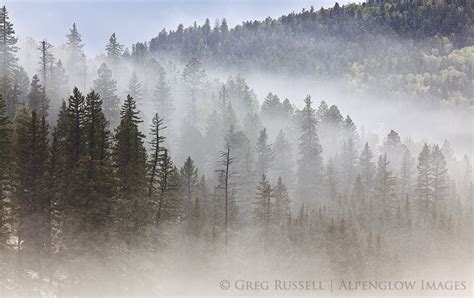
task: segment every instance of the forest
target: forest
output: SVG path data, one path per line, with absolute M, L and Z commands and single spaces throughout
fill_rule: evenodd
M 285 98 L 268 89 L 261 98 L 243 75 L 245 68 L 263 74 L 278 72 L 293 77 L 344 78 L 352 89 L 382 99 L 386 94 L 408 98 L 406 110 L 421 102 L 433 109 L 455 113 L 469 112 L 472 125 L 473 84 L 472 63 L 474 57 L 472 15 L 473 2 L 464 0 L 402 1 L 376 1 L 319 9 L 311 9 L 228 28 L 225 19 L 185 28 L 182 24 L 174 31 L 163 30 L 149 42 L 137 42 L 128 49 L 114 32 L 104 43 L 104 53 L 87 58 L 79 23 L 65 29 L 65 43 L 56 45 L 16 35 L 14 23 L 5 5 L 0 11 L 0 296 L 143 295 L 224 295 L 217 283 L 224 279 L 284 276 L 290 279 L 375 279 L 441 278 L 454 280 L 472 278 L 472 204 L 474 196 L 472 169 L 472 126 L 464 126 L 470 140 L 470 148 L 456 148 L 450 143 L 460 132 L 438 136 L 437 141 L 398 134 L 398 127 L 389 127 L 382 131 L 356 124 L 351 110 L 341 110 L 332 98 Z M 432 119 L 448 126 L 450 119 Z

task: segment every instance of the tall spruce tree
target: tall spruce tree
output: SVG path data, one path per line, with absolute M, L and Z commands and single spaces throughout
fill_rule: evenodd
M 197 189 L 197 187 L 199 180 L 198 170 L 195 166 L 193 160 L 188 156 L 183 166 L 180 170 L 180 184 L 182 196 L 185 200 L 183 203 L 186 214 L 187 216 L 191 209 Z
M 447 196 L 449 179 L 448 175 L 447 164 L 445 157 L 438 145 L 434 145 L 432 149 L 430 158 L 432 183 L 431 182 L 433 193 L 433 200 L 434 204 L 437 209 L 437 213 L 441 209 L 445 209 L 447 206 Z
M 138 126 L 142 121 L 138 115 L 135 101 L 129 94 L 121 108 L 121 121 L 115 131 L 113 153 L 113 160 L 117 172 L 119 187 L 121 194 L 119 203 L 117 206 L 117 213 L 119 225 L 120 236 L 129 247 L 136 244 L 136 239 L 139 239 L 147 225 L 151 222 L 149 211 L 149 202 L 145 195 L 147 186 L 146 171 L 146 153 L 143 144 L 144 135 L 140 131 Z
M 54 64 L 55 60 L 53 55 L 50 50 L 53 46 L 45 39 L 40 42 L 38 49 L 40 53 L 40 59 L 39 63 L 40 67 L 39 71 L 41 75 L 42 81 L 42 85 L 45 92 L 49 91 L 50 86 L 49 85 L 51 77 L 52 72 L 52 68 Z
M 268 135 L 265 127 L 260 131 L 260 135 L 257 141 L 256 147 L 255 148 L 257 156 L 256 169 L 256 173 L 258 177 L 264 174 L 268 174 L 269 169 L 272 164 L 274 156 L 273 154 L 272 145 L 268 143 Z
M 48 147 L 48 127 L 44 118 L 39 116 L 35 111 L 31 111 L 24 109 L 19 114 L 16 120 L 17 124 L 15 149 L 17 169 L 16 169 L 18 186 L 16 189 L 16 196 L 18 199 L 16 206 L 16 211 L 19 221 L 17 234 L 20 251 L 25 251 L 24 257 L 40 256 L 43 253 L 48 253 L 50 248 L 49 212 L 51 198 L 48 189 L 49 150 Z
M 432 174 L 430 161 L 431 151 L 428 145 L 425 143 L 421 152 L 418 157 L 418 163 L 417 167 L 418 171 L 416 188 L 420 205 L 421 211 L 428 212 L 432 206 L 433 197 L 432 182 Z
M 13 26 L 13 25 L 9 18 L 8 11 L 4 5 L 0 10 L 0 91 L 6 103 L 7 107 L 15 106 L 15 97 L 13 93 L 14 85 L 13 79 L 15 71 L 17 67 L 17 59 L 16 54 L 19 48 L 16 46 L 17 40 Z M 12 119 L 14 115 L 14 110 L 10 108 L 10 118 Z
M 114 32 L 109 39 L 109 41 L 105 48 L 107 56 L 111 61 L 115 66 L 121 58 L 123 50 L 123 45 L 120 44 L 117 39 L 115 32 Z
M 164 149 L 162 145 L 165 139 L 162 133 L 162 130 L 168 128 L 163 125 L 163 120 L 159 116 L 157 112 L 152 120 L 151 129 L 150 154 L 150 158 L 147 163 L 148 173 L 148 196 L 150 196 L 157 190 L 158 176 L 160 158 Z
M 98 78 L 94 82 L 94 86 L 95 90 L 100 96 L 102 100 L 103 104 L 103 111 L 105 115 L 110 122 L 111 127 L 114 128 L 118 125 L 120 117 L 120 98 L 116 95 L 117 89 L 117 83 L 112 77 L 112 73 L 105 63 L 102 63 L 98 70 Z
M 375 174 L 375 170 L 376 166 L 372 160 L 373 154 L 367 142 L 363 149 L 359 158 L 359 170 L 361 177 L 361 182 L 364 188 L 364 194 L 366 199 L 370 198 L 370 193 L 373 187 L 373 179 Z
M 172 162 L 167 149 L 164 149 L 160 157 L 158 175 L 158 206 L 155 221 L 157 226 L 164 221 L 172 222 L 176 222 L 179 220 L 181 211 L 179 199 L 176 193 L 179 187 L 178 181 L 179 179 L 177 170 Z
M 273 215 L 274 205 L 274 191 L 270 183 L 267 178 L 266 174 L 262 174 L 261 178 L 257 186 L 256 191 L 256 196 L 254 201 L 255 207 L 254 206 L 255 220 L 256 224 L 261 227 L 263 235 L 264 247 L 265 252 L 268 247 L 271 219 Z
M 311 98 L 308 94 L 305 99 L 305 108 L 300 112 L 301 130 L 300 144 L 299 145 L 300 157 L 298 161 L 298 170 L 297 174 L 298 182 L 298 195 L 300 200 L 310 200 L 310 199 L 318 196 L 321 188 L 322 149 L 319 140 L 317 130 L 317 122 L 314 108 L 313 110 Z
M 39 79 L 37 75 L 34 75 L 32 79 L 30 91 L 28 95 L 29 107 L 33 110 L 41 117 L 47 118 L 48 114 L 49 104 L 49 100 L 46 95 L 45 90 L 39 83 Z
M 11 180 L 11 174 L 12 164 L 11 160 L 12 130 L 11 124 L 8 118 L 5 101 L 0 93 L 0 247 L 3 247 L 7 242 L 10 237 L 11 228 L 11 199 L 9 195 L 12 189 Z
M 174 107 L 172 100 L 171 93 L 171 89 L 166 79 L 166 74 L 164 69 L 160 67 L 157 83 L 156 83 L 153 95 L 153 100 L 155 107 L 163 117 L 167 123 L 170 123 L 171 117 Z
M 186 65 L 182 73 L 182 77 L 183 81 L 189 92 L 191 101 L 189 104 L 189 108 L 188 115 L 189 113 L 191 123 L 196 123 L 198 117 L 197 114 L 197 109 L 196 102 L 199 91 L 203 88 L 206 78 L 206 73 L 200 61 L 196 58 L 192 58 Z
M 286 185 L 283 182 L 281 177 L 279 177 L 276 184 L 274 188 L 274 195 L 275 199 L 274 204 L 274 221 L 279 224 L 286 224 L 290 220 L 291 208 L 291 202 Z
M 377 166 L 377 170 L 375 178 L 375 191 L 374 193 L 376 202 L 375 203 L 376 206 L 379 207 L 379 211 L 385 216 L 389 216 L 393 215 L 395 211 L 398 206 L 395 191 L 396 178 L 392 174 L 391 170 L 389 168 L 389 162 L 387 157 L 387 153 L 379 156 Z

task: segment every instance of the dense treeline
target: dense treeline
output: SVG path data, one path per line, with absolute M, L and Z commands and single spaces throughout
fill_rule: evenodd
M 299 109 L 289 100 L 270 92 L 261 102 L 242 76 L 231 76 L 224 82 L 209 77 L 201 60 L 193 57 L 181 68 L 166 60 L 158 60 L 149 53 L 145 44 L 134 44 L 131 54 L 112 34 L 105 48 L 107 52 L 92 61 L 86 59 L 80 34 L 75 23 L 67 35 L 67 44 L 56 51 L 46 40 L 37 44 L 39 66 L 31 78 L 18 62 L 15 32 L 4 7 L 0 19 L 0 48 L 8 59 L 1 60 L 0 147 L 0 293 L 73 295 L 81 291 L 90 294 L 150 294 L 147 290 L 162 286 L 152 277 L 157 271 L 164 275 L 178 264 L 186 268 L 214 269 L 213 261 L 223 254 L 228 259 L 258 261 L 274 258 L 290 267 L 298 265 L 328 268 L 326 277 L 381 276 L 406 269 L 414 259 L 424 263 L 452 248 L 461 257 L 470 252 L 473 196 L 472 166 L 468 155 L 459 160 L 447 140 L 441 145 L 401 137 L 394 129 L 380 142 L 376 134 L 355 124 L 350 115 L 342 114 L 338 107 L 322 101 L 316 105 L 310 95 L 303 99 L 304 105 Z M 168 264 L 169 250 L 190 262 Z
M 383 95 L 389 90 L 396 93 L 406 93 L 449 105 L 472 105 L 470 93 L 472 87 L 472 50 L 473 40 L 472 21 L 473 5 L 471 1 L 370 1 L 365 3 L 340 6 L 336 3 L 334 7 L 316 11 L 312 8 L 298 13 L 292 13 L 276 19 L 268 18 L 263 21 L 249 21 L 230 29 L 225 19 L 211 27 L 210 20 L 199 26 L 195 24 L 186 28 L 182 25 L 169 32 L 163 30 L 149 44 L 149 51 L 157 55 L 177 54 L 184 61 L 196 57 L 213 66 L 229 66 L 242 71 L 252 69 L 335 78 L 346 78 L 358 88 L 378 90 Z

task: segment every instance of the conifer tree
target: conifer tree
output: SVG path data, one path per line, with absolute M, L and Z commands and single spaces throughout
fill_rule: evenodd
M 432 149 L 430 158 L 432 178 L 433 201 L 437 209 L 438 208 L 443 208 L 443 209 L 447 207 L 447 195 L 449 178 L 448 176 L 447 163 L 445 159 L 444 155 L 438 145 L 434 145 Z
M 344 141 L 343 148 L 341 156 L 341 164 L 340 162 L 341 168 L 342 179 L 342 183 L 347 196 L 351 191 L 351 189 L 354 184 L 354 181 L 357 175 L 356 171 L 357 165 L 358 154 L 356 150 L 355 145 L 351 137 L 346 141 Z
M 198 169 L 194 165 L 193 160 L 188 156 L 183 166 L 180 170 L 180 178 L 181 184 L 180 182 L 181 191 L 184 197 L 185 201 L 183 203 L 186 213 L 189 213 L 191 208 L 196 191 L 197 186 L 199 181 Z
M 138 77 L 136 73 L 137 72 L 133 72 L 128 84 L 128 86 L 127 93 L 133 98 L 136 103 L 137 107 L 140 110 L 144 103 L 143 102 L 143 91 L 143 86 Z
M 66 151 L 68 156 L 67 161 L 69 169 L 70 168 L 76 167 L 80 159 L 83 155 L 85 151 L 84 133 L 85 109 L 85 98 L 76 86 L 73 90 L 73 94 L 69 97 L 68 101 L 67 116 L 67 123 Z
M 160 67 L 157 83 L 156 83 L 153 95 L 153 99 L 155 106 L 155 108 L 159 111 L 162 116 L 163 114 L 163 119 L 165 119 L 166 123 L 170 123 L 172 113 L 174 108 L 171 96 L 171 89 L 166 79 L 166 74 L 164 69 Z
M 15 71 L 17 67 L 17 59 L 16 54 L 19 48 L 16 46 L 17 40 L 13 26 L 13 25 L 9 19 L 8 11 L 4 5 L 0 10 L 0 91 L 6 103 L 7 107 L 15 106 L 15 100 L 13 92 L 14 84 L 13 79 Z M 10 118 L 13 119 L 13 112 L 10 108 Z
M 276 177 L 281 177 L 285 183 L 291 185 L 293 178 L 294 173 L 293 166 L 294 162 L 290 143 L 285 134 L 281 129 L 273 144 L 274 160 L 273 167 L 273 171 Z
M 176 192 L 179 186 L 178 181 L 179 179 L 177 171 L 172 162 L 167 149 L 164 149 L 160 157 L 158 175 L 157 174 L 159 188 L 158 189 L 158 206 L 155 220 L 157 225 L 164 221 L 175 221 L 179 220 L 180 214 L 180 204 Z
M 254 203 L 255 221 L 262 229 L 264 241 L 264 250 L 267 250 L 270 225 L 271 223 L 271 219 L 274 208 L 274 191 L 267 178 L 266 174 L 262 174 L 261 178 L 257 186 L 256 191 L 256 195 Z
M 48 137 L 48 127 L 44 118 L 40 118 L 36 112 L 25 109 L 20 112 L 16 120 L 17 122 L 15 151 L 16 157 L 16 164 L 19 165 L 16 170 L 18 186 L 16 189 L 16 195 L 18 202 L 16 206 L 16 210 L 19 222 L 17 234 L 20 245 L 19 250 L 27 252 L 32 256 L 36 253 L 47 252 L 50 246 L 49 215 L 50 199 L 50 195 L 48 191 L 48 176 L 49 160 Z
M 424 211 L 428 211 L 431 206 L 433 198 L 432 181 L 432 174 L 430 162 L 431 151 L 428 145 L 425 143 L 422 150 L 419 155 L 417 169 L 418 169 L 417 182 L 416 188 L 420 204 L 420 208 Z
M 111 127 L 115 127 L 118 125 L 120 116 L 120 99 L 116 94 L 117 90 L 116 81 L 112 77 L 112 73 L 105 63 L 102 63 L 98 70 L 98 78 L 94 82 L 94 86 L 95 90 L 100 96 L 103 102 L 103 111 L 107 119 L 110 121 Z
M 264 129 L 260 131 L 260 135 L 257 141 L 256 148 L 257 157 L 257 161 L 256 166 L 257 176 L 261 176 L 263 174 L 268 174 L 268 170 L 272 164 L 274 156 L 271 144 L 268 144 L 268 135 L 265 127 Z
M 134 240 L 142 234 L 143 230 L 151 221 L 150 215 L 148 209 L 149 203 L 145 196 L 147 187 L 146 170 L 146 153 L 143 144 L 144 135 L 139 130 L 138 125 L 142 122 L 138 114 L 135 101 L 129 94 L 121 108 L 121 121 L 115 131 L 114 140 L 113 152 L 112 152 L 114 164 L 117 172 L 119 189 L 121 193 L 120 202 L 117 207 L 119 225 L 122 232 L 120 236 L 130 247 L 135 242 Z
M 405 151 L 402 158 L 400 173 L 400 198 L 402 199 L 406 197 L 407 195 L 411 194 L 413 181 L 413 166 L 414 168 L 413 159 L 411 153 L 408 148 L 405 148 Z
M 189 107 L 189 114 L 191 123 L 196 123 L 197 117 L 197 110 L 196 103 L 198 92 L 202 89 L 206 79 L 206 73 L 202 66 L 201 62 L 197 58 L 192 58 L 186 65 L 182 73 L 182 78 L 185 85 L 189 91 L 191 101 Z
M 363 149 L 359 158 L 359 166 L 361 178 L 361 182 L 364 188 L 364 194 L 366 199 L 368 199 L 373 186 L 373 178 L 375 174 L 375 165 L 372 160 L 373 154 L 367 142 Z
M 68 72 L 71 76 L 74 84 L 85 83 L 84 76 L 85 73 L 86 59 L 83 49 L 84 46 L 81 35 L 78 31 L 77 27 L 75 23 L 73 23 L 72 28 L 69 29 L 69 33 L 66 35 L 67 41 L 68 59 L 66 60 L 66 64 Z
M 49 100 L 46 95 L 45 90 L 39 83 L 39 79 L 37 75 L 34 75 L 32 79 L 30 91 L 28 95 L 29 107 L 33 110 L 41 117 L 47 117 L 48 115 L 49 104 Z
M 286 224 L 289 220 L 291 212 L 291 202 L 286 185 L 283 182 L 281 177 L 279 177 L 276 184 L 274 188 L 274 195 L 275 199 L 274 206 L 274 219 L 277 223 L 282 224 Z
M 39 63 L 40 67 L 40 72 L 42 79 L 42 84 L 45 94 L 49 89 L 47 88 L 50 88 L 49 83 L 51 78 L 52 70 L 53 69 L 51 69 L 54 64 L 54 57 L 50 50 L 53 46 L 44 39 L 40 43 L 38 49 L 40 52 L 40 59 Z
M 151 129 L 151 139 L 150 143 L 151 147 L 150 158 L 147 164 L 148 172 L 148 196 L 150 196 L 155 192 L 157 188 L 156 184 L 157 184 L 160 157 L 164 148 L 162 144 L 166 138 L 162 134 L 162 130 L 168 128 L 163 125 L 163 119 L 159 118 L 158 113 L 156 113 L 152 120 Z
M 110 36 L 109 41 L 105 48 L 107 56 L 112 62 L 113 64 L 117 64 L 117 63 L 122 55 L 123 49 L 123 45 L 122 45 L 117 41 L 116 34 L 112 32 L 111 38 Z
M 9 238 L 11 223 L 11 218 L 10 214 L 11 208 L 11 200 L 8 195 L 11 189 L 11 169 L 12 165 L 11 160 L 11 147 L 12 137 L 11 133 L 12 131 L 11 124 L 8 118 L 5 101 L 0 93 L 0 247 L 4 246 Z
M 387 154 L 379 155 L 379 159 L 377 165 L 377 170 L 375 178 L 375 193 L 376 205 L 379 206 L 380 210 L 384 215 L 388 216 L 392 215 L 398 206 L 396 199 L 395 188 L 396 180 L 389 168 L 389 162 L 387 158 Z
M 300 158 L 298 162 L 298 171 L 297 175 L 298 179 L 298 192 L 300 200 L 307 200 L 319 195 L 319 193 L 321 186 L 322 149 L 320 145 L 316 127 L 317 123 L 314 109 L 312 107 L 311 97 L 308 95 L 305 99 L 305 108 L 300 112 L 301 130 L 301 134 L 299 148 L 300 154 Z

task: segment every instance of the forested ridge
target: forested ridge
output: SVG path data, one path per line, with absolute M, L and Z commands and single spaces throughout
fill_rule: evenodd
M 341 6 L 337 2 L 333 8 L 310 9 L 282 16 L 277 19 L 268 18 L 262 21 L 249 21 L 230 29 L 224 19 L 213 24 L 208 19 L 204 24 L 187 27 L 180 25 L 173 31 L 162 30 L 149 44 L 150 53 L 166 55 L 171 53 L 186 61 L 194 56 L 216 67 L 232 67 L 238 70 L 254 69 L 295 74 L 303 74 L 318 77 L 343 78 L 353 83 L 356 88 L 376 90 L 383 96 L 387 91 L 412 95 L 447 105 L 472 105 L 470 93 L 472 86 L 473 1 L 389 1 L 371 1 Z
M 5 7 L 0 10 L 0 212 L 0 295 L 161 295 L 167 284 L 182 275 L 212 288 L 233 272 L 277 272 L 291 277 L 306 272 L 313 278 L 398 278 L 422 268 L 434 272 L 439 262 L 447 260 L 462 270 L 472 255 L 472 203 L 473 197 L 472 156 L 459 156 L 448 139 L 441 143 L 399 135 L 395 126 L 385 130 L 381 139 L 374 129 L 357 126 L 349 111 L 343 111 L 329 99 L 283 98 L 272 92 L 260 99 L 241 74 L 222 79 L 208 75 L 214 64 L 231 57 L 252 62 L 257 56 L 237 56 L 231 41 L 255 32 L 254 43 L 265 38 L 286 39 L 282 26 L 296 31 L 308 22 L 329 36 L 343 27 L 330 25 L 337 19 L 354 30 L 354 21 L 371 29 L 364 35 L 369 38 L 385 31 L 388 22 L 395 33 L 411 38 L 422 36 L 443 42 L 442 52 L 417 59 L 454 59 L 457 73 L 470 67 L 459 55 L 472 59 L 469 28 L 471 1 L 448 1 L 440 3 L 368 3 L 294 14 L 275 20 L 246 24 L 226 32 L 224 21 L 217 26 L 218 46 L 207 54 L 184 48 L 204 44 L 196 39 L 206 26 L 183 29 L 182 41 L 169 42 L 167 57 L 174 51 L 179 57 L 163 58 L 158 51 L 166 43 L 136 43 L 129 52 L 114 32 L 104 44 L 105 52 L 87 59 L 79 27 L 75 22 L 67 32 L 65 45 L 52 46 L 47 40 L 29 40 L 30 48 L 19 49 L 14 26 Z M 416 8 L 427 14 L 449 16 L 456 13 L 456 23 L 406 26 L 389 16 L 390 21 L 380 22 L 382 6 L 390 16 Z M 462 80 L 438 87 L 440 94 L 465 94 L 467 102 L 473 102 Z M 294 52 L 295 56 L 324 64 L 336 74 L 340 71 L 329 59 Z M 278 52 L 254 51 L 275 58 L 292 46 L 291 40 L 272 47 Z M 363 64 L 381 72 L 384 68 L 373 60 Z M 351 36 L 334 36 L 352 44 Z M 415 16 L 406 12 L 407 24 Z M 179 30 L 165 38 L 176 38 Z M 457 50 L 445 50 L 448 43 Z M 302 39 L 301 47 L 312 41 Z M 414 50 L 406 58 L 420 53 Z M 264 65 L 264 56 L 257 58 Z

